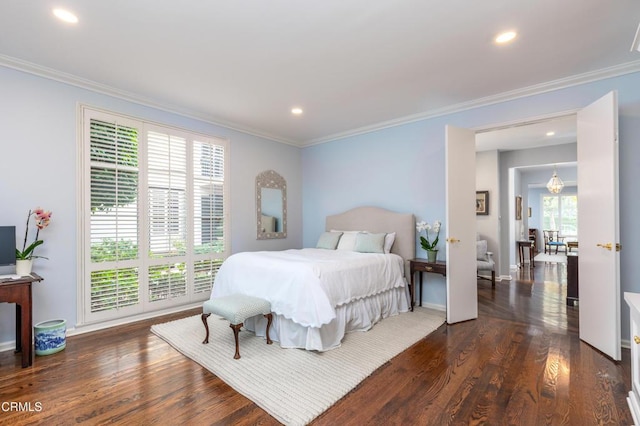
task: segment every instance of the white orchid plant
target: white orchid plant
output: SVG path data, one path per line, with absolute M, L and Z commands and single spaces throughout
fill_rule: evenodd
M 429 251 L 434 251 L 439 241 L 439 236 L 441 228 L 441 222 L 437 219 L 432 226 L 428 222 L 422 221 L 416 223 L 416 229 L 419 234 L 424 231 L 426 236 L 427 237 L 420 235 L 420 242 L 423 249 Z M 429 233 L 432 229 L 435 234 L 435 238 L 432 240 L 429 239 Z

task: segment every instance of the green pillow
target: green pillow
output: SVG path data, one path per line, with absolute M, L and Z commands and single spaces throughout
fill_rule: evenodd
M 359 233 L 356 237 L 356 242 L 355 246 L 354 251 L 364 253 L 384 253 L 384 245 L 386 233 Z
M 335 250 L 341 237 L 343 233 L 341 232 L 324 232 L 320 237 L 317 243 L 316 248 Z

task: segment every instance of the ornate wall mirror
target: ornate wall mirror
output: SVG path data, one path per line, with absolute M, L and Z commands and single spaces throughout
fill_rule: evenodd
M 271 239 L 286 238 L 287 234 L 287 212 L 286 183 L 285 179 L 276 172 L 272 170 L 261 172 L 256 178 L 256 198 L 257 220 L 257 239 Z

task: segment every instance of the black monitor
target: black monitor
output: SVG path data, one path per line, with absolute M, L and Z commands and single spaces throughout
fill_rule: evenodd
M 16 226 L 0 226 L 0 266 L 8 266 L 16 264 Z

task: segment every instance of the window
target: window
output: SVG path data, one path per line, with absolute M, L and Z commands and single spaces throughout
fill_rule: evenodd
M 578 234 L 577 213 L 577 194 L 561 194 L 557 195 L 542 195 L 542 207 L 543 218 L 542 222 L 544 230 L 559 230 L 561 236 L 568 237 L 573 237 L 577 238 Z
M 83 134 L 81 147 L 82 169 L 82 202 L 84 213 L 82 217 L 81 267 L 83 277 L 80 289 L 83 306 L 80 323 L 98 322 L 208 299 L 215 275 L 228 253 L 228 204 L 226 170 L 228 150 L 226 140 L 191 133 L 181 130 L 86 108 L 82 108 Z

